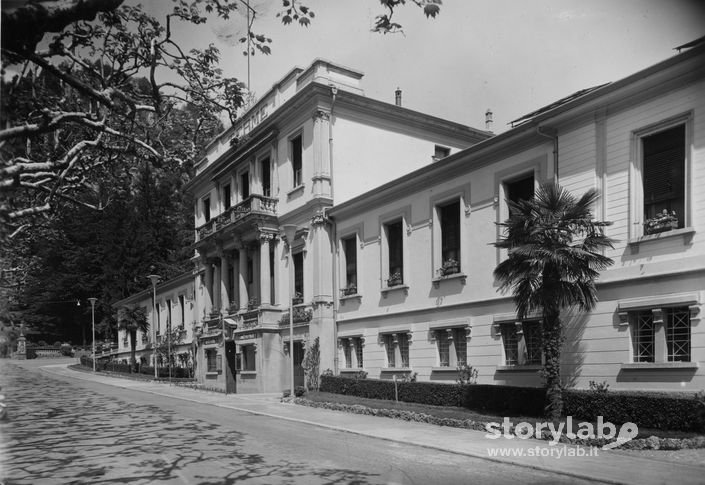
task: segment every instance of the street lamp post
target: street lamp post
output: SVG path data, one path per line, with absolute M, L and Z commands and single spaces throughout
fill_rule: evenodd
M 153 352 L 154 374 L 155 379 L 158 379 L 157 358 L 157 333 L 156 324 L 157 320 L 156 311 L 156 286 L 160 278 L 158 275 L 153 274 L 146 276 L 151 281 L 153 289 L 153 323 L 152 327 L 153 339 Z
M 293 320 L 294 276 L 293 263 L 292 248 L 295 237 L 296 236 L 297 226 L 292 224 L 281 226 L 287 241 L 288 251 L 289 275 L 289 301 L 290 305 L 289 314 L 289 334 L 290 340 L 289 344 L 290 364 L 290 396 L 295 397 L 294 386 L 294 351 L 293 328 Z
M 94 297 L 88 298 L 91 304 L 92 324 L 92 350 L 93 356 L 92 360 L 93 368 L 93 372 L 96 372 L 96 363 L 95 359 L 96 359 L 95 336 L 95 322 L 94 315 L 95 303 L 98 299 Z

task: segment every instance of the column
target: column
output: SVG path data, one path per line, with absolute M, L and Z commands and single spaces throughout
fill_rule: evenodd
M 332 301 L 333 297 L 333 283 L 332 279 L 333 269 L 333 249 L 329 233 L 330 221 L 322 211 L 318 211 L 311 219 L 312 232 L 311 243 L 311 251 L 314 256 L 312 263 L 313 267 L 313 278 L 312 285 L 314 301 Z
M 238 269 L 239 291 L 239 306 L 240 310 L 247 310 L 248 300 L 247 275 L 247 248 L 242 244 L 238 249 L 239 259 Z
M 221 303 L 220 307 L 223 312 L 227 313 L 230 302 L 230 297 L 228 293 L 229 282 L 228 279 L 229 277 L 228 272 L 229 260 L 225 252 L 221 250 L 219 251 L 220 265 L 220 287 Z
M 314 124 L 313 131 L 313 178 L 314 188 L 313 192 L 315 196 L 331 196 L 330 144 L 330 135 L 329 131 L 330 121 L 330 113 L 319 109 L 314 112 L 313 117 Z
M 271 292 L 270 269 L 270 243 L 273 239 L 274 235 L 270 233 L 260 232 L 260 238 L 260 305 L 271 305 Z
M 205 268 L 204 283 L 205 288 L 204 297 L 204 308 L 205 316 L 207 319 L 212 309 L 213 299 L 212 291 L 213 271 L 212 265 L 208 259 L 204 258 L 203 260 Z

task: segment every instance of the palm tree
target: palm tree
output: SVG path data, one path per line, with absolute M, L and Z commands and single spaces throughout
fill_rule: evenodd
M 499 282 L 501 291 L 511 290 L 519 319 L 523 319 L 533 313 L 540 313 L 543 319 L 541 336 L 544 359 L 543 375 L 547 389 L 547 414 L 554 419 L 561 418 L 563 407 L 560 376 L 561 345 L 563 341 L 561 311 L 572 306 L 586 312 L 594 308 L 597 298 L 595 281 L 601 271 L 612 265 L 613 261 L 599 252 L 604 248 L 612 246 L 613 240 L 604 235 L 604 227 L 612 223 L 594 221 L 590 207 L 598 198 L 597 190 L 591 189 L 578 199 L 557 184 L 547 183 L 540 187 L 530 200 L 508 201 L 511 217 L 499 225 L 504 228 L 504 235 L 493 245 L 508 250 L 508 257 L 494 269 L 494 276 Z
M 118 321 L 118 330 L 126 330 L 130 337 L 131 357 L 130 363 L 132 371 L 136 371 L 136 339 L 138 331 L 147 332 L 149 329 L 149 324 L 146 317 L 145 311 L 139 307 L 129 308 L 128 306 L 121 309 Z

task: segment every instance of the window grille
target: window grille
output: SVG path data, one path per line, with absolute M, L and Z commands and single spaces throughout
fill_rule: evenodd
M 669 309 L 666 313 L 667 323 L 666 330 L 667 357 L 669 362 L 690 362 L 691 359 L 690 354 L 691 341 L 690 336 L 690 313 L 687 307 Z
M 654 330 L 653 313 L 650 311 L 637 312 L 633 335 L 634 349 L 634 362 L 654 362 Z

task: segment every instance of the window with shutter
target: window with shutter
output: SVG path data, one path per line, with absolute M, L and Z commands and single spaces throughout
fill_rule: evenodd
M 673 220 L 673 227 L 669 225 L 668 229 L 685 227 L 685 124 L 677 126 L 642 138 L 643 157 L 642 168 L 645 233 L 649 233 L 653 228 L 662 229 L 661 227 L 648 222 L 670 215 Z

